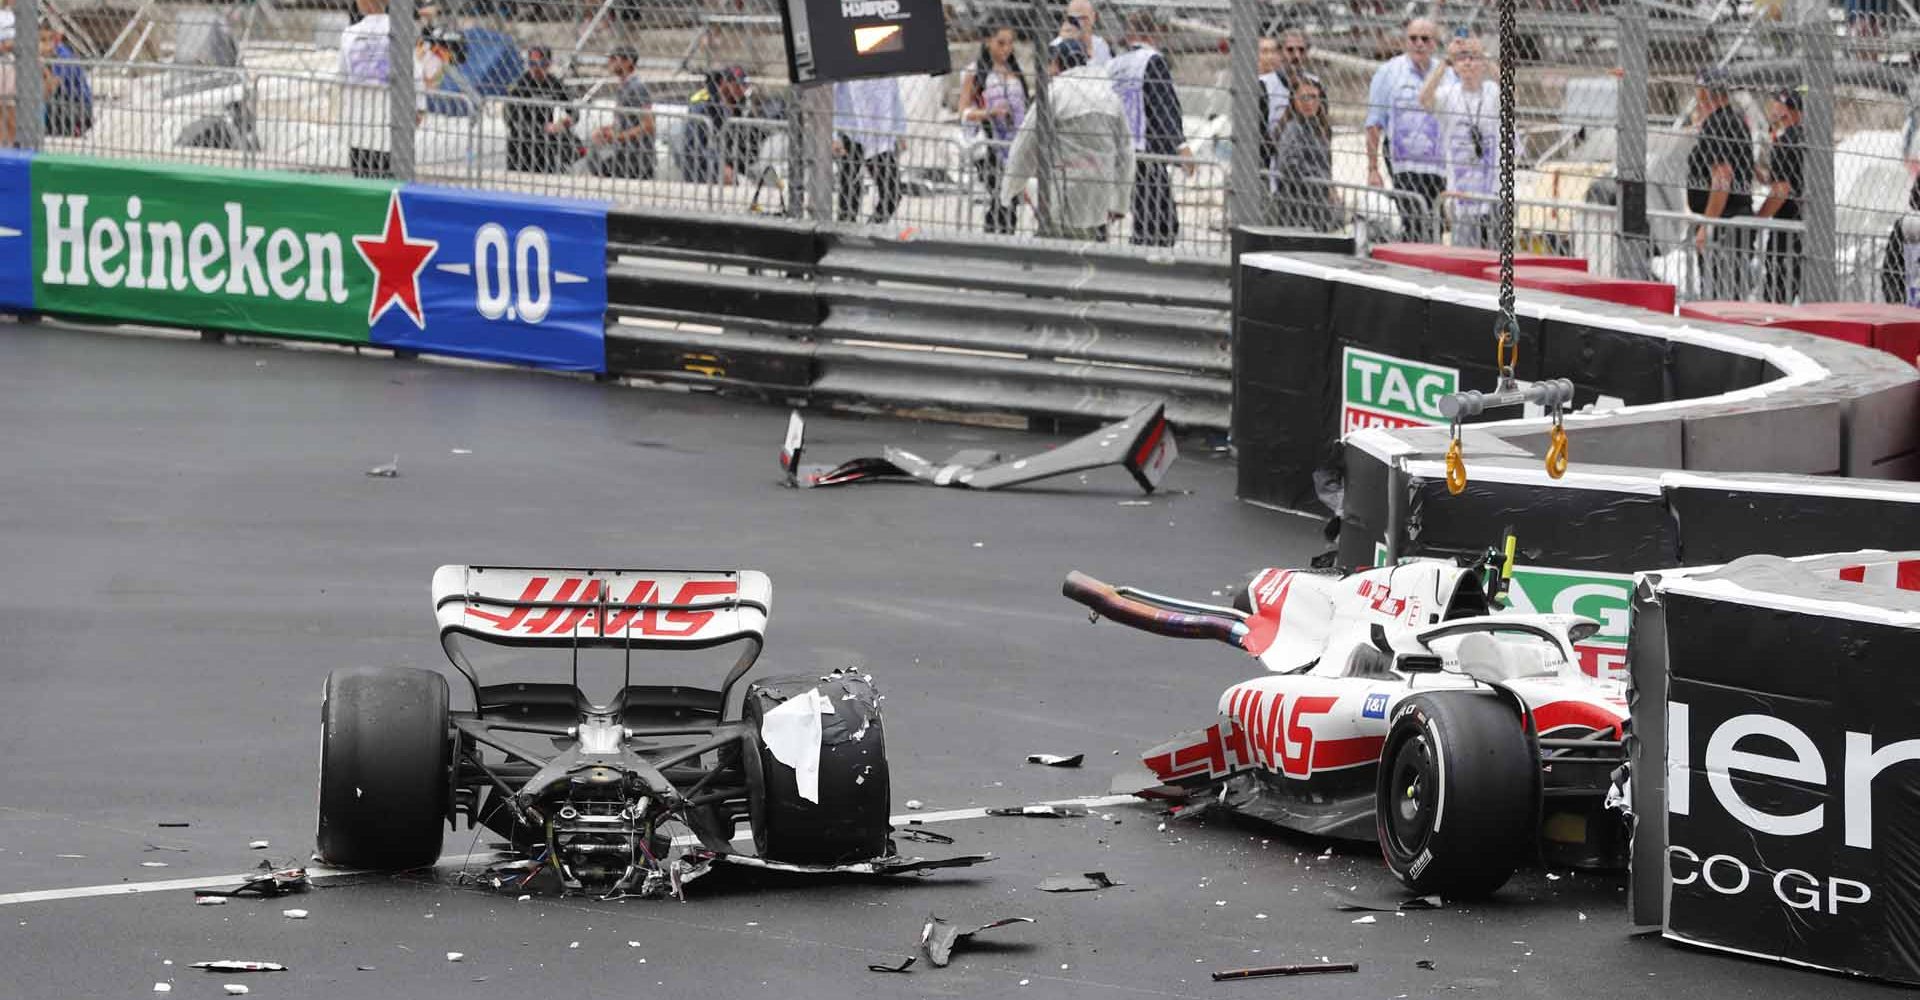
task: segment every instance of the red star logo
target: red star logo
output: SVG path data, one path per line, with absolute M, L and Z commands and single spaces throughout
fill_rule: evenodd
M 419 275 L 438 248 L 437 240 L 409 240 L 398 191 L 391 195 L 384 230 L 379 237 L 357 236 L 352 238 L 358 252 L 375 274 L 376 282 L 370 304 L 368 321 L 370 327 L 395 303 L 419 329 L 425 329 L 425 318 L 420 304 Z

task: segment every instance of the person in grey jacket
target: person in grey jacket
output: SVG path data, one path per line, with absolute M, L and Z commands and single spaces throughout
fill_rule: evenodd
M 1319 82 L 1303 79 L 1290 91 L 1289 104 L 1278 125 L 1274 156 L 1277 208 L 1281 225 L 1327 232 L 1338 228 L 1341 203 L 1331 183 L 1330 134 L 1323 106 L 1324 98 Z
M 1101 67 L 1089 65 L 1085 48 L 1074 39 L 1056 39 L 1049 48 L 1053 70 L 1043 104 L 1025 119 L 1013 143 L 1002 184 L 1003 203 L 1026 189 L 1030 180 L 1039 176 L 1042 135 L 1049 141 L 1050 175 L 1038 179 L 1045 187 L 1047 217 L 1042 219 L 1038 235 L 1105 242 L 1109 223 L 1128 214 L 1135 164 L 1132 140 L 1110 75 Z

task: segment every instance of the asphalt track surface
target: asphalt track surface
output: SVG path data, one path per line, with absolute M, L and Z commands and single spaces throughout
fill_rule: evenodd
M 1232 465 L 1193 443 L 1148 505 L 1120 469 L 991 495 L 898 484 L 798 492 L 780 488 L 775 461 L 787 414 L 774 406 L 550 376 L 320 351 L 0 325 L 0 998 L 132 997 L 171 982 L 173 997 L 212 997 L 239 981 L 260 998 L 1045 996 L 1058 997 L 1858 996 L 1886 987 L 1692 950 L 1629 934 L 1623 878 L 1530 870 L 1490 903 L 1356 921 L 1328 893 L 1393 898 L 1395 885 L 1370 845 L 1333 845 L 1231 820 L 1165 823 L 1148 805 L 1099 806 L 1086 819 L 964 818 L 930 824 L 959 843 L 906 849 L 995 853 L 987 866 L 894 881 L 715 874 L 691 886 L 686 903 L 533 898 L 462 884 L 454 867 L 429 876 L 328 878 L 303 897 L 196 907 L 188 889 L 102 895 L 24 893 L 226 876 L 270 859 L 303 862 L 311 847 L 321 682 L 330 667 L 359 664 L 441 666 L 426 585 L 440 563 L 742 567 L 768 571 L 777 595 L 764 671 L 812 672 L 855 663 L 875 674 L 885 694 L 895 813 L 919 799 L 922 814 L 1102 794 L 1145 746 L 1210 719 L 1218 692 L 1253 666 L 1225 647 L 1167 641 L 1087 618 L 1058 594 L 1068 569 L 1203 598 L 1260 566 L 1300 564 L 1319 548 L 1318 524 L 1235 502 Z M 998 430 L 814 414 L 811 452 L 835 461 L 896 442 L 937 457 L 949 446 L 1031 450 L 1055 439 Z M 960 923 L 1019 915 L 1039 921 L 985 934 L 948 967 L 884 976 L 866 967 L 911 955 L 930 912 Z M 1211 970 L 1317 960 L 1359 962 L 1358 974 L 1214 984 Z M 1126 885 L 1094 894 L 1040 894 L 1042 877 L 1102 869 Z M 189 962 L 226 958 L 276 960 L 291 971 L 229 978 L 192 971 Z M 1035 751 L 1088 754 L 1077 771 L 1025 764 Z M 398 479 L 363 475 L 399 454 Z M 474 838 L 460 831 L 446 849 L 464 855 Z

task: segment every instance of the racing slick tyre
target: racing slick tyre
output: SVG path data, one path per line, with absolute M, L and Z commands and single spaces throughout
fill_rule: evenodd
M 878 696 L 870 682 L 850 675 L 826 679 L 793 677 L 755 681 L 746 694 L 744 712 L 753 739 L 745 755 L 750 818 L 756 851 L 764 859 L 799 864 L 827 865 L 869 860 L 890 854 L 890 785 Z M 800 771 L 817 755 L 817 794 L 811 799 L 802 792 Z M 769 719 L 778 708 L 803 697 L 812 706 L 802 711 L 791 709 Z M 818 721 L 818 746 L 812 746 L 813 719 Z M 832 712 L 819 709 L 819 697 L 830 700 Z
M 1414 892 L 1455 897 L 1487 896 L 1505 884 L 1521 862 L 1533 856 L 1538 838 L 1540 765 L 1517 710 L 1500 696 L 1464 691 L 1420 696 L 1405 700 L 1394 715 L 1378 768 L 1376 806 L 1378 839 L 1391 871 Z
M 448 684 L 440 673 L 423 669 L 355 667 L 335 670 L 327 677 L 322 712 L 323 734 L 320 768 L 317 851 L 322 860 L 339 867 L 395 870 L 431 865 L 439 856 L 451 798 L 451 747 Z

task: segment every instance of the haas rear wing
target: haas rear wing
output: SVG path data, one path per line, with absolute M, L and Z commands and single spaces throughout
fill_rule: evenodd
M 762 642 L 772 600 L 769 577 L 759 571 L 723 571 L 502 567 L 446 565 L 435 571 L 432 588 L 435 613 L 443 643 L 452 635 L 468 636 L 487 642 L 509 646 L 627 648 L 708 647 L 746 638 Z
M 854 458 L 835 466 L 803 466 L 804 422 L 797 411 L 792 413 L 781 453 L 781 463 L 790 487 L 823 487 L 887 478 L 914 478 L 937 486 L 992 490 L 1109 465 L 1121 465 L 1146 492 L 1156 490 L 1178 453 L 1174 434 L 1164 415 L 1164 401 L 1147 404 L 1125 418 L 1045 452 L 1013 459 L 981 448 L 958 451 L 942 462 L 933 462 L 901 448 L 886 447 L 881 457 Z

